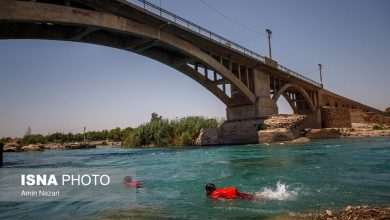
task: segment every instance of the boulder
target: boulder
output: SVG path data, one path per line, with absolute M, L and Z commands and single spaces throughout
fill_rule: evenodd
M 331 138 L 339 138 L 341 135 L 340 129 L 336 128 L 324 128 L 322 129 L 311 129 L 307 130 L 306 137 L 310 139 L 314 139 Z
M 296 114 L 290 115 L 281 114 L 279 115 L 272 115 L 267 118 L 264 122 L 266 129 L 285 128 L 295 128 L 297 127 L 304 122 L 306 116 L 302 115 L 298 115 Z
M 43 146 L 44 145 L 38 144 L 29 144 L 31 145 L 23 146 L 21 149 L 21 151 L 40 151 L 44 149 Z
M 290 143 L 298 144 L 299 143 L 305 143 L 310 141 L 310 139 L 306 137 L 301 137 L 299 138 L 298 138 L 294 140 L 293 139 Z
M 261 144 L 268 143 L 282 142 L 289 141 L 293 140 L 299 137 L 299 129 L 283 128 L 277 128 L 273 129 L 267 130 L 262 130 L 258 132 L 259 139 L 259 143 Z
M 305 121 L 305 116 L 296 114 L 292 115 L 286 115 L 280 114 L 282 115 L 272 115 L 267 118 L 264 122 L 265 130 L 260 130 L 258 133 L 259 143 L 263 144 L 264 143 L 286 142 L 291 141 L 295 139 L 300 137 L 300 125 Z
M 196 145 L 200 146 L 213 145 L 218 145 L 219 143 L 220 129 L 218 128 L 205 128 L 201 129 L 200 133 L 197 139 L 196 140 Z
M 55 150 L 64 149 L 65 147 L 63 145 L 54 143 L 52 143 L 44 145 L 44 149 L 47 150 Z
M 20 151 L 20 147 L 16 142 L 14 143 L 9 143 L 5 144 L 3 148 L 3 152 L 16 152 Z

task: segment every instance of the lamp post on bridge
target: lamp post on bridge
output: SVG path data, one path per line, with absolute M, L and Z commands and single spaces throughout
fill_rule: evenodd
M 160 0 L 159 3 L 160 3 L 159 8 L 160 6 L 160 16 L 162 16 L 162 2 L 161 1 L 163 0 Z
M 272 59 L 271 46 L 271 39 L 272 31 L 270 29 L 266 29 L 267 35 L 268 33 L 268 37 L 269 51 L 269 58 Z
M 321 88 L 323 88 L 323 84 L 322 75 L 322 64 L 318 64 L 319 68 L 320 76 Z

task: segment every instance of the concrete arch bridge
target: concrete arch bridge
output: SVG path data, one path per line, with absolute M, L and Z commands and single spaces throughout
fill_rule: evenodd
M 325 106 L 383 113 L 378 110 L 338 95 L 323 89 L 320 84 L 296 72 L 206 29 L 144 0 L 33 0 L 29 1 L 15 0 L 0 0 L 0 39 L 44 39 L 82 42 L 102 45 L 121 49 L 154 59 L 177 70 L 199 83 L 217 97 L 227 106 L 226 110 L 227 120 L 221 128 L 226 137 L 233 137 L 226 143 L 249 143 L 257 141 L 257 127 L 267 116 L 278 113 L 276 102 L 280 96 L 285 97 L 295 113 L 308 115 L 304 126 L 315 128 L 322 127 L 321 108 Z

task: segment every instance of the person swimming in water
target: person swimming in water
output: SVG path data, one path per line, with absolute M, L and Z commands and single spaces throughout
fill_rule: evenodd
M 212 199 L 218 200 L 231 199 L 255 199 L 255 197 L 254 195 L 238 192 L 237 188 L 236 187 L 222 188 L 216 188 L 216 186 L 212 183 L 210 183 L 205 186 L 205 191 L 207 196 L 208 196 Z
M 142 183 L 137 181 L 132 181 L 132 177 L 130 176 L 126 176 L 124 179 L 124 185 L 126 188 L 130 188 L 133 187 L 140 188 L 142 187 Z

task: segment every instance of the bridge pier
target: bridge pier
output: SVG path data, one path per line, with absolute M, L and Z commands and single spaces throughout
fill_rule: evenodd
M 258 131 L 260 126 L 269 115 L 278 113 L 278 109 L 276 103 L 276 101 L 271 98 L 270 89 L 270 79 L 268 74 L 258 69 L 254 69 L 254 93 L 256 97 L 256 103 L 254 104 L 239 105 L 232 107 L 228 107 L 226 110 L 227 120 L 219 128 L 219 144 L 258 144 Z M 232 94 L 238 94 L 233 89 Z
M 270 83 L 269 74 L 266 73 L 258 69 L 254 69 L 254 93 L 256 97 L 256 103 L 251 105 L 242 105 L 231 107 L 226 108 L 227 121 L 250 120 L 263 119 L 272 114 L 278 114 L 278 109 L 276 103 L 277 102 L 270 97 Z M 231 92 L 234 94 L 234 91 Z

